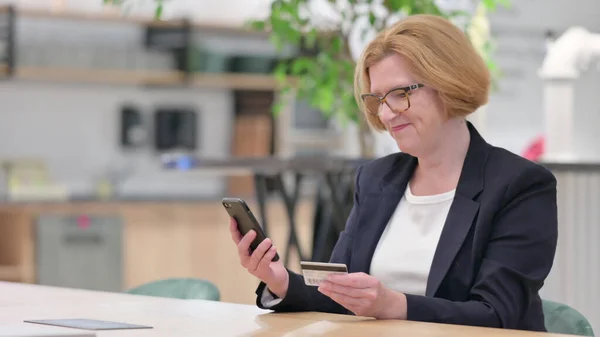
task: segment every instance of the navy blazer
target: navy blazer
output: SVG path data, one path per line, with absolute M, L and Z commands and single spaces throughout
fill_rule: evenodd
M 552 267 L 557 243 L 558 227 L 557 223 L 556 180 L 552 173 L 544 167 L 503 149 L 489 145 L 469 122 L 471 140 L 453 202 L 439 240 L 430 271 L 425 296 L 406 294 L 408 320 L 525 330 L 545 331 L 541 299 L 538 293 Z M 370 162 L 357 169 L 353 209 L 332 253 L 330 261 L 347 264 L 349 271 L 369 273 L 372 256 L 385 227 L 398 204 L 416 167 L 417 159 L 407 154 L 397 153 Z M 301 275 L 289 271 L 289 286 L 286 297 L 277 305 L 271 308 L 276 311 L 315 311 L 352 314 L 344 308 L 312 287 L 305 286 Z M 262 308 L 260 297 L 266 286 L 262 282 L 257 289 L 257 305 Z

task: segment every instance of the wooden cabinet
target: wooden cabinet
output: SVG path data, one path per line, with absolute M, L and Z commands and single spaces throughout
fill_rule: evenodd
M 250 157 L 261 158 L 269 157 L 271 155 L 272 133 L 272 117 L 265 114 L 252 114 L 250 115 L 243 115 L 236 117 L 235 123 L 232 152 L 233 156 L 238 157 L 246 158 Z M 254 179 L 253 175 L 249 174 L 245 176 L 233 176 L 228 178 L 228 193 L 231 195 L 242 196 L 244 197 L 254 195 L 255 192 Z
M 244 158 L 253 157 L 257 157 L 261 158 L 268 157 L 274 154 L 274 142 L 275 128 L 272 108 L 275 101 L 275 96 L 273 91 L 260 91 L 234 90 L 235 113 L 234 128 L 231 153 L 235 157 L 240 157 Z M 228 194 L 246 197 L 255 195 L 254 178 L 251 174 L 246 176 L 237 176 L 228 178 L 229 183 L 228 190 Z
M 34 281 L 33 248 L 33 239 L 31 223 L 31 215 L 26 212 L 21 212 L 18 210 L 4 207 L 0 209 L 0 280 L 17 281 L 30 283 Z
M 122 265 L 123 261 L 122 246 L 123 227 L 121 217 L 113 214 L 98 214 L 89 216 L 84 214 L 40 214 L 35 221 L 34 229 L 35 243 L 35 271 L 37 282 L 44 285 L 80 288 L 92 290 L 113 291 L 119 291 L 123 288 Z
M 35 225 L 40 215 L 62 215 L 95 217 L 118 216 L 122 223 L 122 270 L 105 270 L 106 273 L 122 273 L 123 290 L 154 280 L 175 277 L 195 277 L 210 280 L 219 287 L 223 301 L 238 303 L 253 304 L 255 300 L 254 291 L 258 281 L 239 265 L 236 248 L 231 239 L 228 227 L 228 219 L 219 200 L 196 202 L 130 202 L 116 203 L 110 202 L 0 205 L 0 279 L 37 284 L 36 237 Z M 273 240 L 280 253 L 284 252 L 288 233 L 285 209 L 281 202 L 273 201 L 268 205 L 269 231 Z M 307 252 L 311 244 L 312 205 L 308 201 L 300 203 L 296 215 L 303 249 Z M 297 271 L 298 259 L 292 256 L 290 268 Z M 249 201 L 250 208 L 257 209 L 256 203 Z

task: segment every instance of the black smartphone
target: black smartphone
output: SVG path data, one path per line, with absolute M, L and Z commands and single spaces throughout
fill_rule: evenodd
M 257 247 L 266 237 L 262 227 L 256 219 L 254 215 L 244 200 L 237 198 L 223 198 L 222 203 L 229 216 L 235 219 L 238 225 L 238 229 L 242 235 L 247 234 L 250 230 L 254 230 L 257 234 L 250 247 L 253 252 Z M 279 257 L 277 253 L 271 261 L 278 261 Z

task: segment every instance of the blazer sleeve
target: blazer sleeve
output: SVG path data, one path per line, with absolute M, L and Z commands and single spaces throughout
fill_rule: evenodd
M 268 309 L 279 312 L 315 311 L 332 313 L 349 314 L 349 311 L 328 297 L 319 292 L 316 287 L 312 287 L 305 285 L 303 276 L 288 269 L 289 279 L 288 290 L 285 297 L 277 301 L 268 301 L 274 304 L 268 307 L 263 303 L 263 299 L 272 297 L 264 282 L 260 282 L 256 291 L 257 296 L 256 301 L 257 306 L 263 309 Z M 341 233 L 335 245 L 329 262 L 338 263 L 350 264 L 352 244 L 358 223 L 358 213 L 360 209 L 360 180 L 361 166 L 356 171 L 354 196 L 353 199 L 353 206 L 346 222 L 344 231 Z M 269 294 L 263 294 L 266 290 Z
M 509 200 L 496 216 L 489 240 L 488 246 L 470 293 L 470 299 L 465 302 L 455 302 L 440 298 L 419 296 L 407 294 L 407 320 L 515 329 L 533 297 L 537 295 L 552 267 L 556 249 L 558 232 L 556 189 L 556 180 L 551 172 L 540 166 L 535 166 L 524 171 L 508 188 L 505 195 Z

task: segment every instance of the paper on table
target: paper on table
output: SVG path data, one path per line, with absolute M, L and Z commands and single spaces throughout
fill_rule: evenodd
M 70 329 L 48 326 L 34 325 L 22 323 L 23 324 L 12 324 L 8 325 L 0 324 L 0 337 L 72 337 L 95 337 L 96 333 L 89 331 L 78 331 Z
M 117 322 L 92 319 L 73 318 L 75 319 L 56 319 L 34 320 L 26 320 L 25 322 L 45 325 L 58 326 L 70 328 L 89 330 L 110 330 L 133 329 L 153 329 L 149 326 Z

